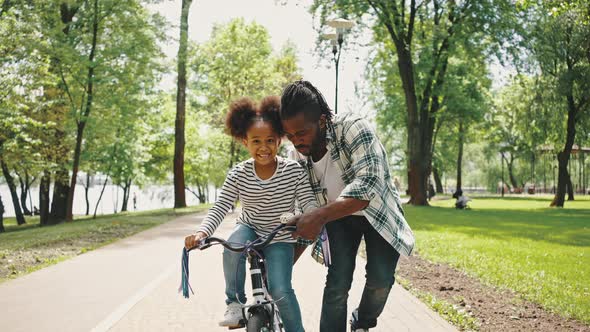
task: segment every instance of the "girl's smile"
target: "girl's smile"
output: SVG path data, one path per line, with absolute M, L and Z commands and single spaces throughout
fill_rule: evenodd
M 255 121 L 250 127 L 247 132 L 247 136 L 243 141 L 244 146 L 247 148 L 251 156 L 254 160 L 257 175 L 262 179 L 270 178 L 274 173 L 277 164 L 276 157 L 277 152 L 280 145 L 280 138 L 274 130 L 271 124 L 265 121 Z

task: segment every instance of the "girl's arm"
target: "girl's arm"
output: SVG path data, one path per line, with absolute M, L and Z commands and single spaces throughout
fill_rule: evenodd
M 223 185 L 219 196 L 213 207 L 209 209 L 207 215 L 199 227 L 198 231 L 203 233 L 207 236 L 211 236 L 233 206 L 239 197 L 238 182 L 238 173 L 236 168 L 233 168 L 228 174 Z

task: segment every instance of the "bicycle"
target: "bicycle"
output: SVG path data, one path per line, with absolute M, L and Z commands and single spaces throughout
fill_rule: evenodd
M 278 309 L 275 303 L 281 299 L 276 300 L 272 299 L 268 291 L 268 287 L 265 266 L 265 258 L 263 252 L 264 248 L 270 243 L 279 232 L 284 231 L 288 231 L 292 232 L 296 230 L 296 226 L 289 226 L 283 223 L 273 229 L 270 233 L 244 245 L 240 244 L 231 243 L 223 239 L 215 237 L 209 237 L 202 240 L 199 246 L 189 249 L 188 251 L 195 249 L 204 250 L 216 244 L 219 244 L 231 251 L 237 252 L 241 252 L 248 257 L 250 277 L 251 276 L 253 304 L 242 307 L 242 314 L 243 318 L 240 322 L 239 326 L 230 328 L 230 330 L 242 328 L 246 327 L 246 332 L 283 332 L 283 326 Z

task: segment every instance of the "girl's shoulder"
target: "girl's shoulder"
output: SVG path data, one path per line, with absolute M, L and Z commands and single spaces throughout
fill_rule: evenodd
M 253 168 L 253 164 L 254 160 L 251 158 L 250 159 L 237 163 L 239 164 L 234 165 L 232 169 L 229 172 L 230 174 L 239 175 Z

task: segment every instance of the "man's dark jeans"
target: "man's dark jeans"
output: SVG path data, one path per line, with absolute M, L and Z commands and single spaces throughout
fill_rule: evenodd
M 349 290 L 351 286 L 358 248 L 363 235 L 365 240 L 367 258 L 366 273 L 366 283 L 358 310 L 358 320 L 355 328 L 371 328 L 377 326 L 377 318 L 382 312 L 395 279 L 394 274 L 400 254 L 388 243 L 381 236 L 370 224 L 364 216 L 350 216 L 331 222 L 326 225 L 330 243 L 332 263 L 329 268 L 323 298 L 320 326 L 320 332 L 347 332 L 347 303 Z

